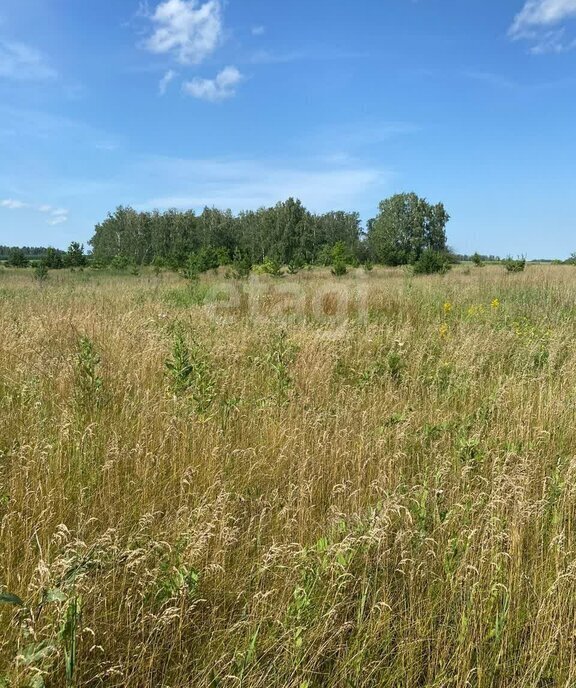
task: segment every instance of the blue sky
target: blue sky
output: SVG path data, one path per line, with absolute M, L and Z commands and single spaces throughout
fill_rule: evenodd
M 576 248 L 576 0 L 290 0 L 3 0 L 0 6 L 0 244 L 66 245 L 73 240 L 88 241 L 95 225 L 120 203 L 143 209 L 213 205 L 236 210 L 260 207 L 296 195 L 312 210 L 359 210 L 364 220 L 376 214 L 378 201 L 396 192 L 412 190 L 434 202 L 443 201 L 452 217 L 448 230 L 450 244 L 458 251 L 566 257 Z

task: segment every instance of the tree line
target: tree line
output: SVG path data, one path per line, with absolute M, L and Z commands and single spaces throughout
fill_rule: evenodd
M 40 260 L 46 253 L 49 247 L 36 247 L 26 246 L 18 247 L 14 246 L 0 245 L 0 261 L 9 261 L 16 251 L 19 255 L 23 255 L 25 260 Z
M 77 242 L 72 242 L 66 252 L 52 247 L 38 247 L 31 250 L 29 247 L 10 247 L 0 246 L 0 260 L 4 260 L 8 266 L 19 268 L 25 268 L 31 265 L 41 265 L 47 269 L 57 269 L 83 267 L 88 264 L 88 256 L 85 254 L 83 245 Z
M 119 207 L 97 226 L 90 242 L 94 262 L 98 264 L 166 265 L 175 269 L 184 268 L 196 260 L 199 271 L 235 262 L 248 265 L 269 264 L 297 268 L 306 264 L 371 263 L 421 266 L 422 271 L 437 271 L 449 263 L 445 227 L 450 217 L 441 203 L 433 205 L 413 193 L 396 195 L 381 202 L 377 217 L 369 221 L 366 230 L 362 228 L 359 213 L 339 211 L 317 214 L 309 212 L 298 199 L 291 198 L 272 207 L 237 214 L 208 207 L 199 214 L 189 211 L 144 212 L 123 206 Z
M 378 214 L 362 228 L 359 213 L 339 211 L 316 214 L 306 209 L 299 199 L 290 198 L 271 207 L 237 213 L 208 207 L 198 214 L 191 210 L 138 211 L 130 207 L 120 206 L 97 225 L 90 241 L 91 255 L 87 257 L 81 244 L 74 241 L 66 252 L 51 248 L 22 249 L 3 247 L 8 264 L 25 268 L 33 253 L 47 269 L 84 266 L 88 259 L 93 267 L 116 267 L 151 265 L 185 271 L 190 275 L 225 265 L 235 264 L 237 272 L 247 274 L 255 265 L 275 274 L 283 265 L 293 272 L 306 265 L 332 265 L 334 274 L 345 274 L 347 265 L 413 265 L 416 272 L 435 272 L 447 270 L 452 260 L 447 246 L 446 225 L 450 218 L 442 203 L 432 204 L 413 193 L 396 194 L 380 202 Z

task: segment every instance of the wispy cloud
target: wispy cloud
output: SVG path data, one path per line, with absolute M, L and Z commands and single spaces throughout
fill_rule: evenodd
M 27 207 L 27 204 L 17 200 L 11 199 L 0 200 L 0 207 L 11 209 L 21 209 Z
M 266 30 L 264 26 L 262 25 L 257 25 L 252 27 L 251 32 L 253 36 L 261 36 L 265 34 Z
M 199 99 L 215 102 L 223 101 L 232 97 L 236 94 L 236 88 L 243 79 L 243 76 L 237 68 L 233 66 L 227 66 L 213 79 L 195 78 L 184 83 L 182 88 L 185 93 Z
M 62 224 L 68 221 L 68 215 L 66 214 L 67 215 L 61 214 L 63 215 L 57 215 L 48 220 L 48 224 L 52 226 L 54 226 Z
M 221 40 L 223 31 L 222 20 L 222 8 L 219 0 L 209 0 L 201 4 L 196 0 L 165 0 L 157 5 L 153 13 L 149 16 L 154 28 L 152 35 L 145 41 L 144 47 L 156 54 L 172 55 L 182 65 L 199 64 L 215 51 Z
M 159 93 L 162 97 L 166 92 L 170 84 L 175 78 L 178 74 L 173 70 L 171 69 L 166 72 L 162 78 L 159 83 Z
M 164 208 L 201 208 L 206 205 L 227 208 L 236 211 L 272 205 L 280 200 L 292 196 L 300 198 L 311 210 L 322 212 L 337 208 L 345 210 L 364 209 L 370 212 L 373 198 L 390 187 L 394 175 L 391 171 L 358 162 L 344 161 L 340 164 L 313 159 L 280 162 L 245 159 L 190 159 L 152 158 L 143 163 L 133 173 L 134 179 L 143 176 L 160 190 L 159 194 L 137 205 L 143 209 Z
M 23 210 L 25 209 L 44 214 L 48 216 L 47 223 L 50 225 L 60 225 L 68 220 L 69 213 L 68 209 L 56 207 L 46 204 L 41 204 L 29 203 L 13 199 L 6 199 L 4 200 L 0 200 L 0 208 L 5 208 L 11 210 Z
M 278 52 L 267 50 L 259 50 L 253 53 L 246 61 L 252 64 L 281 64 L 305 61 L 318 62 L 363 59 L 369 57 L 369 53 L 362 51 L 341 51 L 326 47 L 316 47 L 312 48 L 300 48 L 295 50 L 284 52 Z
M 521 87 L 519 83 L 507 76 L 491 72 L 476 70 L 465 70 L 461 72 L 461 76 L 472 81 L 475 81 L 498 89 L 511 90 L 519 90 Z
M 477 68 L 456 70 L 434 70 L 430 69 L 414 71 L 415 74 L 440 81 L 453 80 L 464 80 L 477 83 L 488 88 L 519 94 L 526 94 L 549 90 L 573 88 L 576 83 L 576 77 L 566 77 L 544 80 L 535 80 L 524 75 L 520 78 L 506 74 L 487 71 Z
M 84 149 L 94 149 L 102 151 L 113 151 L 119 148 L 120 142 L 117 137 L 81 121 L 60 115 L 38 110 L 31 110 L 0 104 L 0 122 L 2 126 L 0 130 L 0 135 L 9 139 L 13 138 L 19 146 L 22 140 L 31 139 L 44 143 L 59 143 L 64 136 L 68 142 L 75 141 Z
M 328 146 L 332 149 L 336 146 L 343 150 L 352 151 L 380 144 L 398 137 L 417 133 L 421 130 L 420 126 L 410 122 L 374 121 L 364 119 L 358 121 L 341 124 L 325 126 L 304 139 L 307 146 L 319 147 L 324 151 Z
M 515 18 L 509 30 L 509 36 L 514 40 L 524 39 L 532 42 L 531 52 L 538 54 L 554 52 L 558 53 L 567 51 L 576 47 L 576 39 L 567 37 L 566 27 L 561 25 L 568 20 L 576 17 L 576 0 L 526 0 L 525 4 Z
M 57 79 L 58 75 L 57 71 L 49 65 L 45 57 L 36 49 L 26 44 L 19 42 L 0 40 L 0 78 L 5 78 L 17 81 L 44 81 Z

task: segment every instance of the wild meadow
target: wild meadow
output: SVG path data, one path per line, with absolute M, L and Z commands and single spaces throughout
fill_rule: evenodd
M 134 275 L 107 270 L 57 271 L 40 283 L 29 270 L 0 269 L 0 687 L 250 688 L 534 688 L 576 686 L 576 267 L 532 265 L 515 275 L 500 266 L 457 267 L 448 274 L 414 277 L 401 268 L 355 269 L 338 278 L 322 267 L 279 277 L 263 275 L 237 281 L 209 271 L 190 284 L 176 274 L 147 268 Z

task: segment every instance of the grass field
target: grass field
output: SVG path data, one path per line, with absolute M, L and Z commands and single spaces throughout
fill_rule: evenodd
M 113 275 L 94 271 L 53 273 L 40 286 L 29 271 L 0 269 L 0 593 L 0 685 L 63 687 L 266 688 L 567 687 L 576 683 L 576 269 L 569 266 L 530 266 L 524 274 L 508 275 L 501 266 L 457 268 L 445 276 L 411 278 L 401 270 L 356 271 L 339 280 L 320 270 L 238 284 L 212 274 L 191 287 L 174 274 Z

